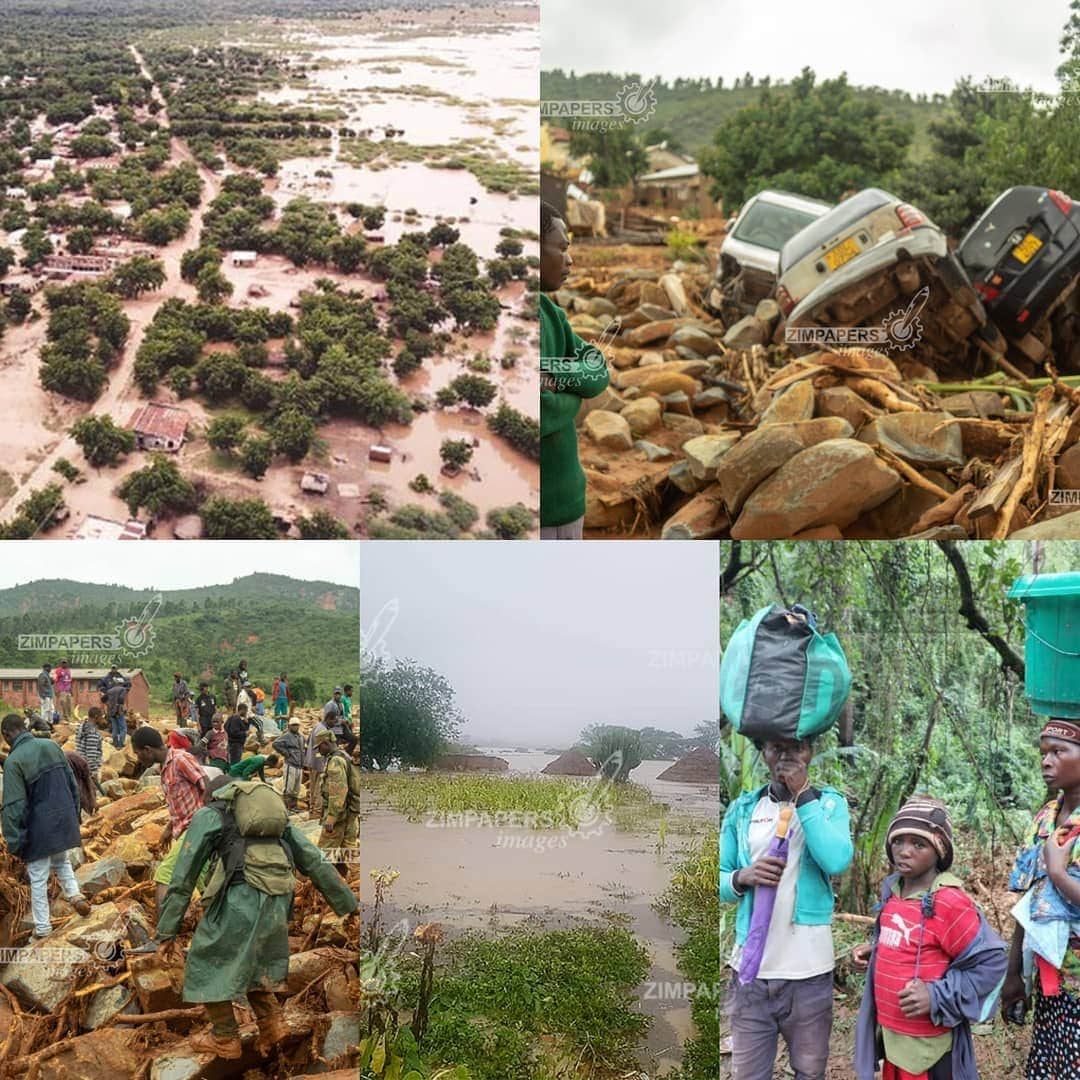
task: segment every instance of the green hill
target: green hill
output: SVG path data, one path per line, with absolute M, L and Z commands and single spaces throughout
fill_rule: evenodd
M 655 81 L 656 109 L 650 119 L 634 129 L 646 135 L 661 128 L 672 135 L 683 152 L 692 155 L 711 142 L 716 130 L 730 114 L 757 101 L 762 91 L 760 85 L 718 88 L 709 79 L 692 80 Z M 943 96 L 912 95 L 902 90 L 888 90 L 878 87 L 855 87 L 856 97 L 877 100 L 885 113 L 897 120 L 910 123 L 915 131 L 909 156 L 913 161 L 923 159 L 929 149 L 927 130 L 929 123 L 944 112 L 947 99 Z M 590 101 L 613 100 L 620 89 L 629 82 L 642 82 L 641 76 L 634 74 L 596 73 L 567 73 L 556 69 L 541 72 L 541 99 L 545 101 L 585 100 Z M 782 91 L 784 83 L 773 83 L 770 89 Z
M 325 582 L 308 582 L 270 574 L 251 574 L 229 584 L 160 592 L 163 601 L 153 618 L 153 642 L 149 652 L 136 657 L 120 655 L 121 666 L 140 666 L 146 672 L 154 701 L 167 702 L 174 670 L 182 670 L 192 682 L 207 676 L 218 690 L 221 678 L 239 659 L 246 659 L 253 680 L 269 691 L 274 675 L 285 669 L 293 680 L 310 679 L 312 700 L 326 700 L 335 684 L 359 682 L 359 590 Z M 114 634 L 123 620 L 138 617 L 159 592 L 62 580 L 38 581 L 0 591 L 0 666 L 33 666 L 62 659 L 59 654 L 18 649 L 18 634 Z M 96 666 L 112 657 L 98 654 L 83 656 L 71 651 L 72 666 Z

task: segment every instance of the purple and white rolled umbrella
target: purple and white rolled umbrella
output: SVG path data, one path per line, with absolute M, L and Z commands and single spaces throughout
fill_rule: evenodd
M 753 910 L 750 929 L 742 953 L 739 970 L 739 982 L 744 985 L 753 981 L 758 976 L 776 898 L 776 887 L 759 885 L 754 887 Z M 778 824 L 766 856 L 780 859 L 786 863 L 789 844 L 788 836 L 793 810 L 789 805 L 780 809 Z

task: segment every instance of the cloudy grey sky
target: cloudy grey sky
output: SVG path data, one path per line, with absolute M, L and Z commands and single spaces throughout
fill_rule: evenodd
M 303 580 L 317 580 L 355 587 L 358 583 L 358 544 L 354 541 L 196 541 L 88 541 L 59 543 L 48 541 L 3 542 L 0 560 L 0 589 L 43 579 L 64 579 L 141 588 L 175 589 L 226 583 L 255 572 L 276 573 Z
M 821 79 L 847 72 L 850 82 L 918 93 L 949 92 L 958 78 L 1008 77 L 1021 85 L 1052 93 L 1058 88 L 1053 73 L 1062 60 L 1057 46 L 1069 14 L 1069 0 L 912 0 L 874 7 L 861 0 L 775 0 L 764 7 L 759 0 L 692 0 L 664 5 L 648 0 L 543 0 L 541 61 L 543 70 L 635 72 L 644 77 L 723 77 L 727 86 L 750 70 L 754 76 L 788 80 L 810 65 Z
M 367 649 L 413 659 L 440 672 L 454 684 L 467 723 L 465 731 L 474 741 L 549 746 L 570 743 L 589 722 L 658 727 L 690 734 L 697 723 L 717 717 L 718 545 L 703 543 L 675 544 L 609 541 L 600 544 L 412 542 L 364 543 L 361 555 L 361 618 Z

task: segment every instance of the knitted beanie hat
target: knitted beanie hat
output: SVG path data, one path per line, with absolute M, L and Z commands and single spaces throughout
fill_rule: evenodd
M 920 836 L 931 844 L 938 854 L 940 869 L 948 869 L 953 863 L 952 827 L 949 812 L 942 802 L 927 795 L 915 795 L 906 801 L 897 813 L 889 827 L 886 840 L 886 855 L 892 863 L 892 843 L 895 837 L 903 834 Z

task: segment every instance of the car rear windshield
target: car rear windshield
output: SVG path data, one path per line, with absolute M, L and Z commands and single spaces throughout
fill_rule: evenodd
M 868 189 L 852 197 L 818 219 L 791 239 L 783 248 L 780 261 L 780 269 L 782 273 L 808 255 L 819 246 L 878 208 L 894 200 L 893 196 L 879 189 Z
M 1026 228 L 1028 222 L 1039 214 L 1039 201 L 1046 189 L 1024 185 L 1010 190 L 985 214 L 962 242 L 958 251 L 961 261 L 970 272 L 979 273 L 991 269 L 1000 261 L 1003 250 L 1012 246 L 1010 238 L 1016 231 Z
M 778 252 L 788 240 L 816 219 L 817 215 L 806 211 L 759 200 L 747 212 L 733 233 L 734 239 Z

